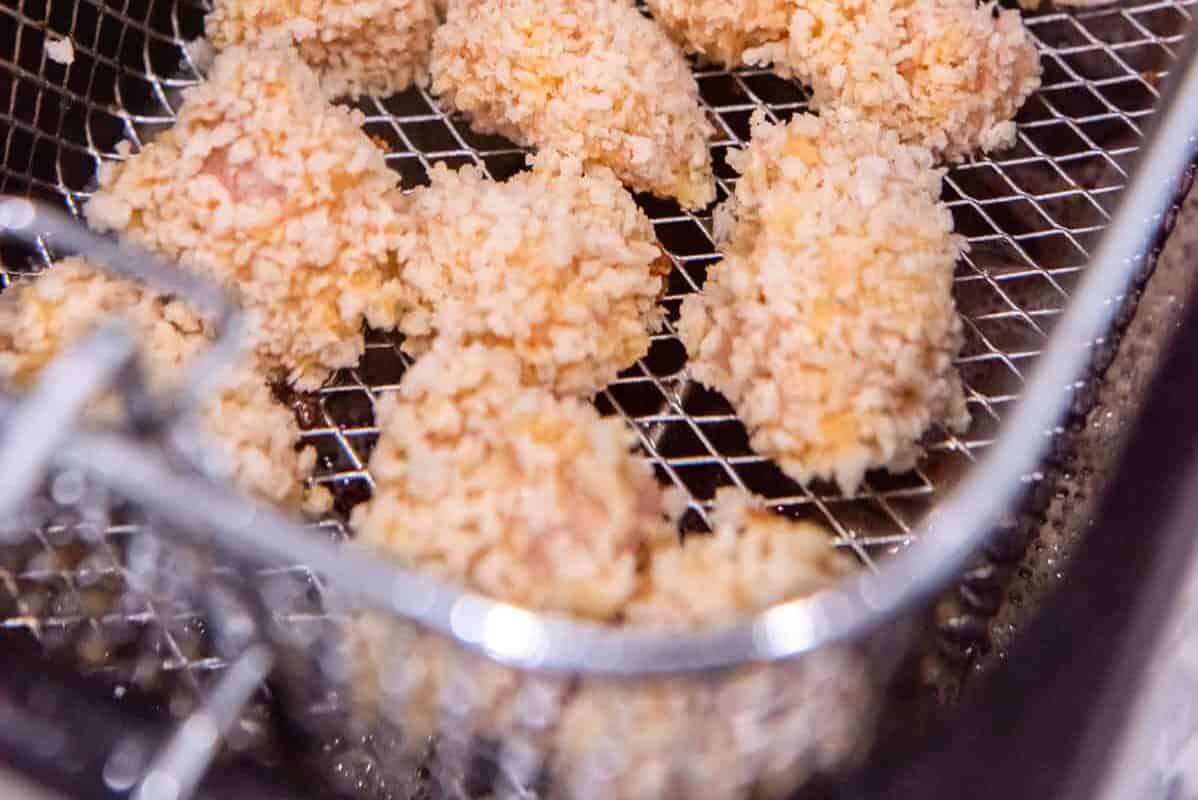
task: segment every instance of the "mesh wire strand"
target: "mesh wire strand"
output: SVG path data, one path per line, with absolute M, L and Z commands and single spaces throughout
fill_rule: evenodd
M 683 527 L 704 528 L 706 504 L 719 486 L 737 485 L 763 495 L 786 514 L 821 521 L 834 532 L 834 542 L 874 569 L 879 557 L 909 543 L 918 522 L 989 444 L 1064 304 L 1127 179 L 1128 164 L 1159 95 L 1157 87 L 1191 18 L 1192 1 L 1135 3 L 1073 13 L 1049 10 L 1024 16 L 1041 52 L 1045 81 L 1018 116 L 1018 142 L 1011 150 L 953 168 L 943 194 L 971 248 L 956 267 L 955 292 L 968 336 L 959 360 L 973 422 L 961 436 L 935 433 L 919 468 L 905 475 L 870 474 L 857 495 L 845 496 L 828 483 L 801 488 L 749 449 L 747 434 L 724 399 L 684 379 L 685 353 L 672 328 L 682 296 L 699 288 L 708 266 L 718 259 L 711 239 L 711 217 L 684 212 L 670 202 L 638 197 L 674 261 L 664 302 L 670 317 L 647 354 L 595 399 L 600 410 L 627 418 L 662 480 L 686 489 L 691 501 Z M 52 200 L 78 213 L 99 162 L 117 157 L 115 145 L 126 137 L 136 146 L 175 118 L 179 89 L 200 79 L 183 42 L 201 34 L 203 9 L 184 0 L 4 0 L 0 10 L 1 190 Z M 135 605 L 96 609 L 91 590 L 101 584 L 118 592 L 128 581 L 123 542 L 136 532 L 128 526 L 112 526 L 94 547 L 81 549 L 68 528 L 46 528 L 25 545 L 0 554 L 0 625 L 79 643 L 115 630 L 127 639 L 150 640 L 158 671 L 175 675 L 189 694 L 224 663 L 206 647 L 202 621 L 194 610 L 141 597 Z M 340 513 L 369 495 L 367 460 L 378 435 L 372 410 L 379 395 L 395 389 L 407 363 L 393 337 L 372 332 L 360 366 L 339 372 L 320 392 L 290 398 L 310 442 L 320 455 L 316 481 L 334 488 Z M 500 138 L 477 135 L 420 89 L 399 96 L 361 101 L 367 131 L 387 152 L 387 160 L 409 188 L 424 183 L 433 163 L 476 164 L 499 180 L 523 168 L 524 152 Z M 703 100 L 718 133 L 712 145 L 721 201 L 735 184 L 724 153 L 747 142 L 750 113 L 761 107 L 777 121 L 806 110 L 805 90 L 762 69 L 725 71 L 695 67 Z M 304 588 L 304 601 L 277 610 L 292 625 L 318 620 L 323 585 L 308 570 L 300 567 L 273 572 Z M 0 281 L 24 280 L 49 262 L 45 249 L 32 253 L 5 251 Z M 69 66 L 48 59 L 45 41 L 69 36 L 76 56 Z M 140 661 L 114 668 L 106 655 L 95 664 L 134 676 Z M 331 536 L 345 535 L 343 524 L 334 518 L 321 524 Z

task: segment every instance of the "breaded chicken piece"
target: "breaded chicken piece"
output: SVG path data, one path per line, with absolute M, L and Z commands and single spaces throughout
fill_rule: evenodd
M 751 145 L 728 159 L 742 174 L 731 207 L 717 216 L 717 235 L 727 253 L 724 261 L 711 269 L 702 292 L 684 299 L 678 326 L 694 378 L 726 394 L 748 429 L 753 446 L 801 484 L 816 478 L 834 479 L 846 494 L 855 490 L 867 469 L 909 470 L 921 453 L 918 440 L 936 422 L 959 430 L 969 422 L 961 381 L 952 363 L 962 343 L 962 327 L 951 296 L 953 265 L 964 244 L 953 232 L 950 211 L 938 200 L 941 175 L 927 149 L 900 144 L 893 132 L 844 112 L 799 116 L 786 125 L 770 125 L 759 112 L 753 120 Z
M 418 765 L 426 754 L 423 743 L 437 740 L 436 759 L 461 751 L 433 768 L 451 773 L 471 762 L 470 745 L 480 739 L 499 742 L 501 767 L 529 782 L 548 775 L 555 797 L 649 800 L 670 796 L 731 800 L 749 796 L 749 784 L 788 792 L 812 774 L 839 764 L 858 749 L 877 698 L 865 661 L 854 653 L 825 647 L 815 658 L 721 672 L 618 681 L 516 670 L 485 660 L 413 625 L 368 612 L 355 618 L 348 635 L 354 701 L 361 720 L 389 719 L 402 730 L 403 756 Z M 628 624 L 684 628 L 723 622 L 824 588 L 851 568 L 851 560 L 835 552 L 828 534 L 815 525 L 790 521 L 766 512 L 739 489 L 722 489 L 715 498 L 712 536 L 694 535 L 682 543 L 656 529 L 645 540 L 653 548 L 637 579 L 638 589 L 619 618 Z
M 827 646 L 800 659 L 723 671 L 626 680 L 591 677 L 584 681 L 563 711 L 554 733 L 550 771 L 559 796 L 576 800 L 603 798 L 613 800 L 657 800 L 664 797 L 727 800 L 788 797 L 806 780 L 849 764 L 867 746 L 878 699 L 878 681 L 864 656 L 848 648 Z
M 875 702 L 864 662 L 854 654 L 826 648 L 813 659 L 727 671 L 714 675 L 641 679 L 633 684 L 593 679 L 583 683 L 565 709 L 554 737 L 554 777 L 565 784 L 563 796 L 646 800 L 667 796 L 733 799 L 751 796 L 786 796 L 811 775 L 844 762 L 857 747 Z M 776 516 L 738 488 L 719 489 L 711 512 L 712 534 L 656 541 L 624 617 L 628 625 L 684 629 L 723 623 L 826 588 L 853 568 L 853 560 L 833 549 L 830 534 L 819 526 Z M 618 754 L 618 770 L 607 767 Z
M 216 48 L 223 49 L 233 45 L 295 46 L 301 58 L 319 74 L 322 87 L 331 96 L 392 95 L 426 79 L 433 31 L 437 24 L 437 8 L 433 0 L 239 0 L 217 0 L 206 19 L 206 33 Z
M 347 630 L 352 695 L 357 720 L 368 725 L 385 720 L 382 730 L 401 733 L 389 754 L 390 776 L 424 768 L 451 787 L 479 757 L 487 757 L 507 781 L 552 788 L 548 796 L 570 800 L 659 800 L 664 797 L 695 797 L 707 800 L 742 800 L 747 797 L 785 797 L 811 776 L 843 766 L 867 745 L 880 682 L 861 653 L 831 645 L 800 659 L 724 671 L 622 679 L 511 669 L 451 644 L 447 638 L 377 613 L 359 614 Z M 478 743 L 490 742 L 495 748 L 479 751 Z M 435 742 L 431 761 L 428 742 Z
M 453 643 L 448 637 L 377 611 L 363 611 L 356 614 L 345 630 L 344 650 L 351 668 L 352 701 L 359 721 L 390 720 L 402 733 L 398 757 L 411 759 L 415 768 L 434 766 L 453 771 L 454 763 L 428 764 L 427 742 L 437 740 L 438 756 L 446 756 L 452 747 L 469 748 L 474 736 L 503 738 L 519 736 L 533 710 L 536 728 L 543 728 L 557 713 L 568 688 L 568 677 L 515 669 L 501 665 Z M 459 777 L 464 764 L 457 764 Z
M 211 344 L 202 322 L 182 304 L 138 284 L 111 277 L 75 257 L 59 261 L 37 279 L 12 286 L 0 297 L 0 379 L 24 387 L 31 385 L 43 369 L 55 356 L 106 317 L 118 318 L 131 325 L 139 337 L 142 362 L 152 392 L 169 393 L 200 353 Z M 303 499 L 301 481 L 313 471 L 316 452 L 309 447 L 298 453 L 295 446 L 301 437 L 293 414 L 276 400 L 261 376 L 244 361 L 235 366 L 197 412 L 197 424 L 222 459 L 232 481 L 241 488 L 269 501 L 295 506 Z M 99 401 L 93 413 L 109 421 L 120 412 L 114 398 Z
M 1018 12 L 964 0 L 648 0 L 656 19 L 685 49 L 727 66 L 770 65 L 782 76 L 796 78 L 813 89 L 813 109 L 853 108 L 862 116 L 893 128 L 905 142 L 924 145 L 948 160 L 957 161 L 973 153 L 1010 146 L 1015 137 L 1014 115 L 1040 83 L 1041 66 L 1031 38 L 1021 23 Z
M 520 359 L 528 380 L 563 394 L 592 395 L 649 350 L 649 333 L 660 324 L 661 310 L 657 303 L 670 262 L 657 245 L 652 224 L 608 168 L 596 166 L 583 175 L 579 160 L 542 152 L 534 161 L 534 169 L 498 184 L 470 165 L 453 172 L 440 163 L 431 172 L 431 185 L 411 194 L 410 218 L 417 233 L 417 246 L 399 274 L 412 299 L 400 322 L 405 349 L 415 355 L 426 351 L 435 337 L 459 343 L 482 342 L 511 349 Z
M 960 160 L 975 152 L 1001 149 L 1015 142 L 1014 116 L 1028 96 L 1040 86 L 1041 68 L 1037 51 L 1016 10 L 999 10 L 994 3 L 980 4 L 967 0 L 805 0 L 793 15 L 787 39 L 745 53 L 748 63 L 773 64 L 780 74 L 797 78 L 813 89 L 812 107 L 816 109 L 852 108 L 865 118 L 893 127 L 904 142 L 924 145 L 950 161 Z
M 99 231 L 114 231 L 223 284 L 247 310 L 262 365 L 302 389 L 317 387 L 332 370 L 355 363 L 363 351 L 363 320 L 379 328 L 394 327 L 397 301 L 388 279 L 405 243 L 395 175 L 386 165 L 382 153 L 360 129 L 361 113 L 330 105 L 321 92 L 315 74 L 290 51 L 231 47 L 216 57 L 207 81 L 186 91 L 177 122 L 138 153 L 101 168 L 99 188 L 85 209 L 88 222 Z
M 521 363 L 509 349 L 475 345 L 459 348 L 440 343 L 405 375 L 397 394 L 384 397 L 379 406 L 380 440 L 368 464 L 376 485 L 372 499 L 353 510 L 352 523 L 360 539 L 409 565 L 464 582 L 483 593 L 535 609 L 549 609 L 602 620 L 616 614 L 634 590 L 638 550 L 646 533 L 665 524 L 660 491 L 647 462 L 631 454 L 633 435 L 618 418 L 601 418 L 594 408 L 580 400 L 555 398 L 548 390 L 523 386 Z
M 697 85 L 684 58 L 662 32 L 625 0 L 463 0 L 450 4 L 447 22 L 435 33 L 431 70 L 433 91 L 454 108 L 466 114 L 476 131 L 501 134 L 520 144 L 561 151 L 610 168 L 634 190 L 675 198 L 686 208 L 702 208 L 714 199 L 715 187 L 707 142 L 714 131 L 700 106 Z
M 744 65 L 744 51 L 785 40 L 791 16 L 797 4 L 795 0 L 646 0 L 655 20 L 685 51 L 697 54 L 712 63 L 731 68 Z
M 629 624 L 663 625 L 685 627 L 722 622 L 821 590 L 852 569 L 852 560 L 832 547 L 831 533 L 815 524 L 790 520 L 766 510 L 749 495 L 731 486 L 717 491 L 710 517 L 714 531 L 709 535 L 689 535 L 680 544 L 673 540 L 658 542 L 651 550 L 639 587 L 625 614 Z

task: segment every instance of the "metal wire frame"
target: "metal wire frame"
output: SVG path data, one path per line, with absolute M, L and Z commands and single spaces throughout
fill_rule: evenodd
M 642 445 L 664 479 L 686 488 L 693 501 L 685 524 L 702 527 L 706 502 L 720 485 L 736 484 L 763 494 L 786 513 L 820 519 L 871 569 L 879 555 L 909 543 L 915 525 L 987 446 L 1059 313 L 1126 179 L 1128 158 L 1137 148 L 1158 93 L 1156 88 L 1190 19 L 1191 2 L 1154 2 L 1074 13 L 1049 12 L 1027 17 L 1045 66 L 1045 85 L 1020 114 L 1019 141 L 1013 150 L 952 169 L 944 195 L 972 248 L 958 269 L 956 291 L 969 336 L 960 363 L 968 385 L 973 424 L 962 437 L 940 435 L 929 442 L 930 457 L 920 468 L 905 476 L 871 474 L 859 494 L 846 498 L 829 485 L 800 488 L 749 450 L 743 429 L 723 399 L 683 380 L 684 354 L 669 322 L 655 338 L 650 354 L 595 399 L 602 411 L 623 414 L 640 432 Z M 175 118 L 179 90 L 200 75 L 182 41 L 198 34 L 202 8 L 157 0 L 126 0 L 103 7 L 87 0 L 7 0 L 0 13 L 15 22 L 10 40 L 0 33 L 0 96 L 8 95 L 0 189 L 53 197 L 77 213 L 95 168 L 126 136 L 136 144 Z M 392 338 L 373 335 L 361 365 L 341 373 L 316 395 L 295 399 L 306 437 L 322 455 L 317 481 L 335 486 L 341 511 L 368 493 L 371 483 L 365 465 L 374 440 L 373 403 L 379 394 L 394 389 L 406 364 Z M 523 153 L 502 140 L 473 134 L 463 120 L 446 113 L 423 91 L 413 90 L 399 97 L 361 102 L 368 132 L 387 148 L 389 162 L 409 186 L 421 183 L 433 162 L 475 163 L 499 179 L 521 168 Z M 727 72 L 696 68 L 703 99 L 719 133 L 713 145 L 721 199 L 735 183 L 723 154 L 746 141 L 748 115 L 759 106 L 779 120 L 806 109 L 803 90 L 762 70 Z M 35 621 L 43 628 L 125 623 L 129 618 L 54 613 L 82 605 L 80 587 L 92 574 L 63 560 L 62 547 L 42 532 L 40 568 L 17 567 L 5 582 L 25 609 L 5 622 L 12 627 Z M 641 198 L 675 264 L 665 302 L 672 319 L 681 296 L 699 288 L 706 267 L 716 259 L 707 218 L 649 198 Z M 220 660 L 189 651 L 167 615 L 145 609 L 134 616 L 160 620 L 170 670 L 199 673 L 220 667 Z M 58 582 L 69 600 L 62 609 L 32 609 L 24 592 L 41 582 Z M 78 56 L 70 67 L 47 60 L 45 31 L 71 37 Z M 126 580 L 117 551 L 111 551 L 115 566 L 104 574 Z M 50 256 L 43 249 L 34 260 L 44 265 Z M 300 568 L 301 580 L 321 586 Z

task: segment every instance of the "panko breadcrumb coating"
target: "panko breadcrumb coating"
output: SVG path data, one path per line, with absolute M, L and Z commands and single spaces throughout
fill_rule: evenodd
M 795 77 L 813 89 L 812 107 L 819 110 L 846 107 L 896 130 L 905 142 L 921 144 L 950 160 L 959 160 L 974 152 L 1002 148 L 1014 142 L 1014 116 L 1027 97 L 1039 86 L 1041 68 L 1033 42 L 1015 10 L 1000 10 L 991 2 L 980 5 L 970 0 L 648 0 L 656 19 L 685 49 L 727 66 L 771 64 L 782 77 Z
M 618 682 L 595 678 L 583 682 L 564 710 L 554 737 L 553 777 L 562 783 L 560 796 L 578 798 L 601 797 L 642 800 L 667 796 L 721 798 L 788 796 L 805 778 L 843 763 L 859 750 L 875 698 L 865 663 L 853 653 L 825 647 L 816 657 L 778 665 L 754 666 L 712 674 Z M 852 569 L 853 560 L 833 549 L 830 534 L 818 525 L 777 517 L 740 489 L 726 487 L 717 492 L 711 514 L 712 535 L 691 535 L 681 542 L 659 538 L 649 555 L 637 593 L 626 608 L 625 620 L 628 625 L 684 629 L 722 623 L 821 590 Z
M 413 301 L 401 318 L 400 329 L 406 336 L 403 347 L 414 355 L 426 351 L 435 336 L 459 343 L 481 342 L 509 348 L 518 356 L 529 381 L 562 393 L 584 395 L 598 391 L 649 349 L 649 332 L 659 325 L 662 313 L 657 303 L 670 262 L 657 245 L 652 225 L 608 168 L 595 166 L 584 175 L 579 161 L 542 152 L 534 161 L 534 168 L 502 183 L 491 181 L 472 165 L 453 172 L 440 163 L 431 172 L 431 185 L 412 193 L 409 214 L 418 236 L 413 255 L 401 268 L 401 278 Z
M 661 494 L 648 463 L 632 454 L 633 435 L 618 418 L 601 418 L 592 406 L 572 398 L 559 399 L 546 390 L 523 385 L 519 360 L 510 350 L 476 345 L 460 348 L 438 344 L 405 375 L 397 394 L 383 398 L 379 410 L 380 439 L 369 464 L 376 486 L 371 500 L 355 509 L 351 520 L 359 537 L 406 564 L 467 583 L 483 593 L 535 609 L 554 610 L 597 619 L 608 619 L 621 608 L 635 588 L 638 550 L 645 534 L 664 524 Z
M 472 746 L 482 740 L 499 745 L 488 754 L 511 781 L 532 783 L 548 779 L 548 797 L 650 800 L 671 796 L 735 800 L 751 796 L 785 796 L 810 775 L 841 765 L 861 750 L 878 694 L 866 660 L 851 650 L 827 647 L 801 660 L 722 671 L 616 681 L 604 677 L 532 672 L 502 666 L 456 646 L 443 636 L 374 612 L 356 615 L 345 642 L 357 715 L 365 723 L 388 720 L 399 728 L 400 760 L 418 767 L 428 755 L 427 742 L 436 742 L 430 770 L 454 780 L 480 755 Z M 715 498 L 713 536 L 692 536 L 679 546 L 677 538 L 656 530 L 645 538 L 653 549 L 637 580 L 641 587 L 620 619 L 626 624 L 688 627 L 722 622 L 823 588 L 849 569 L 852 561 L 833 550 L 829 535 L 817 526 L 771 515 L 738 489 L 722 489 Z
M 799 659 L 717 672 L 625 679 L 512 669 L 455 646 L 445 637 L 377 613 L 357 614 L 348 629 L 347 650 L 356 721 L 390 742 L 383 770 L 402 784 L 403 776 L 424 769 L 445 786 L 459 785 L 463 771 L 480 762 L 496 768 L 501 786 L 514 784 L 537 790 L 539 796 L 569 800 L 659 800 L 664 797 L 699 797 L 709 800 L 785 797 L 811 776 L 843 767 L 867 746 L 881 682 L 861 652 L 832 645 Z
M 301 58 L 319 73 L 323 88 L 331 96 L 392 95 L 426 79 L 433 31 L 437 24 L 437 7 L 433 0 L 217 0 L 206 19 L 206 33 L 218 50 L 233 45 L 295 46 Z
M 13 286 L 0 297 L 0 379 L 28 387 L 54 357 L 105 317 L 116 317 L 132 325 L 140 339 L 142 360 L 151 391 L 169 392 L 209 342 L 201 321 L 178 301 L 166 298 L 136 283 L 110 277 L 75 257 L 60 261 L 35 280 Z M 216 447 L 235 484 L 267 500 L 295 505 L 302 499 L 301 483 L 315 465 L 315 450 L 295 451 L 300 435 L 293 414 L 275 399 L 260 375 L 244 363 L 237 364 L 197 411 L 199 428 Z M 102 402 L 95 410 L 102 418 L 117 411 L 114 405 Z
M 951 296 L 953 266 L 964 242 L 952 233 L 951 213 L 938 199 L 941 175 L 927 149 L 901 144 L 893 132 L 844 112 L 799 116 L 786 125 L 770 125 L 759 112 L 753 120 L 751 145 L 728 159 L 742 174 L 731 207 L 719 215 L 717 233 L 725 248 L 726 260 L 712 268 L 702 292 L 684 299 L 678 329 L 696 379 L 726 394 L 748 429 L 754 449 L 771 458 L 796 481 L 833 478 L 846 493 L 855 490 L 869 467 L 908 470 L 921 453 L 917 440 L 936 422 L 958 430 L 969 422 L 962 385 L 952 362 L 962 343 L 962 327 Z
M 521 144 L 559 150 L 609 167 L 632 188 L 676 199 L 687 208 L 701 208 L 713 201 L 715 189 L 707 141 L 714 132 L 700 105 L 697 84 L 682 55 L 660 29 L 625 0 L 464 0 L 450 4 L 447 22 L 435 33 L 431 69 L 433 91 L 470 118 L 474 130 L 503 135 Z
M 844 647 L 827 646 L 800 659 L 718 672 L 619 680 L 590 676 L 583 681 L 562 714 L 554 734 L 550 774 L 555 782 L 552 796 L 580 800 L 657 800 L 664 797 L 727 800 L 791 797 L 799 785 L 817 775 L 846 767 L 865 751 L 878 704 L 879 682 L 863 654 Z
M 746 52 L 748 63 L 772 64 L 781 75 L 795 77 L 813 89 L 812 105 L 814 109 L 847 108 L 897 131 L 904 142 L 921 144 L 950 160 L 959 160 L 974 152 L 999 149 L 1014 143 L 1014 116 L 1028 96 L 1040 86 L 1041 69 L 1037 51 L 1016 10 L 999 10 L 993 2 L 978 5 L 974 0 L 803 0 L 791 19 L 787 39 Z
M 453 643 L 448 637 L 376 611 L 356 612 L 346 630 L 343 653 L 347 656 L 354 706 L 360 719 L 373 720 L 381 716 L 398 722 L 406 745 L 416 745 L 417 767 L 426 767 L 424 747 L 430 739 L 438 741 L 438 750 L 444 752 L 450 738 L 513 735 L 521 725 L 529 693 L 538 692 L 542 717 L 554 715 L 568 680 L 560 675 L 534 674 L 503 666 Z
M 216 56 L 207 81 L 186 91 L 177 122 L 135 155 L 101 168 L 99 189 L 85 208 L 88 221 L 100 231 L 115 231 L 148 248 L 180 260 L 198 272 L 224 284 L 248 312 L 257 349 L 265 367 L 305 390 L 318 386 L 332 370 L 355 363 L 363 351 L 362 320 L 381 328 L 394 327 L 397 302 L 386 282 L 404 242 L 395 173 L 387 168 L 382 153 L 360 129 L 361 113 L 330 105 L 321 93 L 315 74 L 290 51 L 233 47 Z
M 786 39 L 790 19 L 796 5 L 796 0 L 647 0 L 648 6 L 658 24 L 686 51 L 698 54 L 710 62 L 731 68 L 744 64 L 744 51 Z
M 714 529 L 710 535 L 689 535 L 681 542 L 653 548 L 637 594 L 628 607 L 627 618 L 630 624 L 689 626 L 722 622 L 821 590 L 853 568 L 852 560 L 832 547 L 830 533 L 819 525 L 787 519 L 767 510 L 738 488 L 726 487 L 717 491 L 710 517 Z

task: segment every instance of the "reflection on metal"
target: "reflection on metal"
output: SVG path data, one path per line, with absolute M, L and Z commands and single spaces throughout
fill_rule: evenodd
M 217 752 L 221 739 L 235 723 L 243 707 L 270 672 L 273 662 L 269 649 L 262 645 L 253 645 L 232 662 L 202 708 L 188 717 L 177 730 L 161 753 L 154 759 L 133 796 L 135 800 L 185 800 L 193 793 Z
M 71 435 L 87 404 L 117 380 L 118 376 L 136 356 L 136 343 L 125 325 L 110 321 L 47 366 L 23 402 L 7 416 L 0 431 L 0 473 L 4 478 L 0 483 L 0 520 L 11 520 L 17 516 L 44 477 L 52 456 Z M 138 390 L 130 386 L 130 395 Z
M 1198 797 L 1198 556 L 1197 552 L 1192 557 L 1183 582 L 1169 609 L 1159 609 L 1161 634 L 1146 662 L 1140 684 L 1121 687 L 1136 697 L 1131 715 L 1121 733 L 1107 732 L 1119 742 L 1107 765 L 1101 792 L 1094 800 L 1181 800 Z
M 54 208 L 22 198 L 0 196 L 0 236 L 30 245 L 48 241 L 55 247 L 85 256 L 88 262 L 115 275 L 138 281 L 164 293 L 182 298 L 210 321 L 214 335 L 212 345 L 192 366 L 175 393 L 165 421 L 190 412 L 223 377 L 225 368 L 235 359 L 241 348 L 244 320 L 234 301 L 214 284 L 133 246 L 92 232 L 72 217 Z

